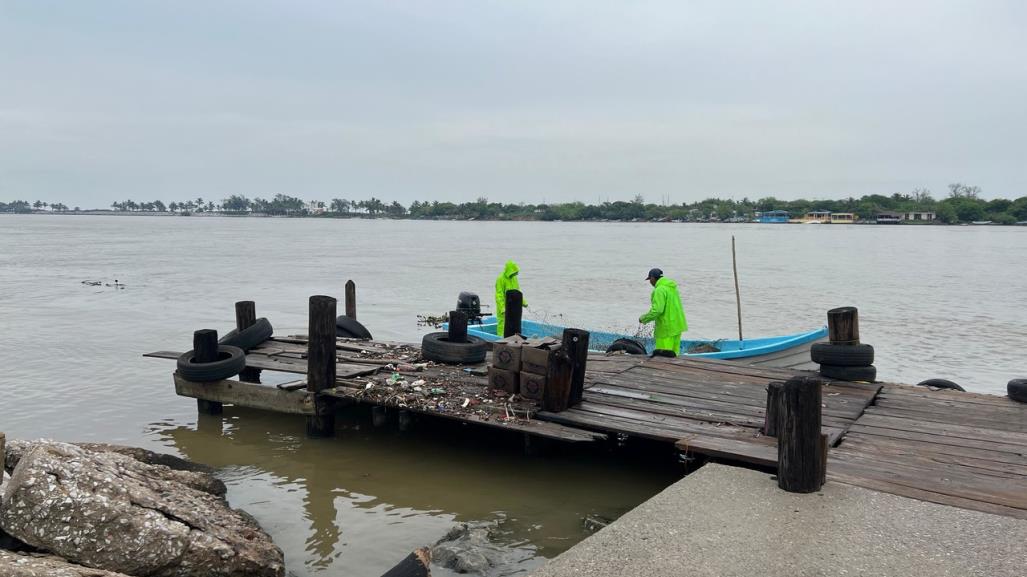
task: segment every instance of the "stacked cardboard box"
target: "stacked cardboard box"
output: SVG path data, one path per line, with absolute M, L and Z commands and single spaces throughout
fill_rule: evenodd
M 550 337 L 539 339 L 525 339 L 517 334 L 494 343 L 492 358 L 492 364 L 488 369 L 489 387 L 504 390 L 511 393 L 518 393 L 522 396 L 529 399 L 541 400 L 544 392 L 551 356 L 560 346 L 560 340 Z

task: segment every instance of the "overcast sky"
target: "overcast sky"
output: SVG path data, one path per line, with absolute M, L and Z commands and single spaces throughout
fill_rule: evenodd
M 981 185 L 985 198 L 1027 196 L 1027 1 L 771 2 L 439 1 L 424 2 L 0 0 L 0 201 L 37 199 L 86 207 L 109 205 L 112 200 L 222 199 L 233 193 L 266 197 L 282 192 L 307 199 L 470 200 L 482 196 L 505 202 L 626 200 L 640 193 L 649 201 L 687 202 L 708 197 L 836 198 L 928 188 L 941 198 L 952 181 Z

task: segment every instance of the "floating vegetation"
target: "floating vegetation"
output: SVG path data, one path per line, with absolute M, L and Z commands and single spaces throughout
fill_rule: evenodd
M 686 353 L 691 354 L 709 353 L 722 351 L 719 345 L 723 339 L 719 339 L 715 341 L 707 341 L 694 343 L 687 348 Z

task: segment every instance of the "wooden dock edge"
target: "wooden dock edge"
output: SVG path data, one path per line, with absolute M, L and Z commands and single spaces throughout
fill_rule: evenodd
M 232 380 L 224 380 L 208 382 L 191 382 L 174 373 L 174 378 L 176 394 L 182 396 L 251 408 L 293 414 L 310 415 L 314 414 L 314 406 L 312 394 L 304 390 L 283 390 L 273 386 L 248 383 Z

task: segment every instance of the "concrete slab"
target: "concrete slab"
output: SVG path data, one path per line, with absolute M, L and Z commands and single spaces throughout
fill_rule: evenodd
M 1027 574 L 1027 521 L 939 505 L 831 482 L 818 493 L 804 495 L 781 492 L 769 474 L 721 465 L 706 465 L 540 568 L 532 577 L 580 576 L 595 577 L 631 576 L 748 577 L 875 576 L 908 577 L 1022 577 Z

